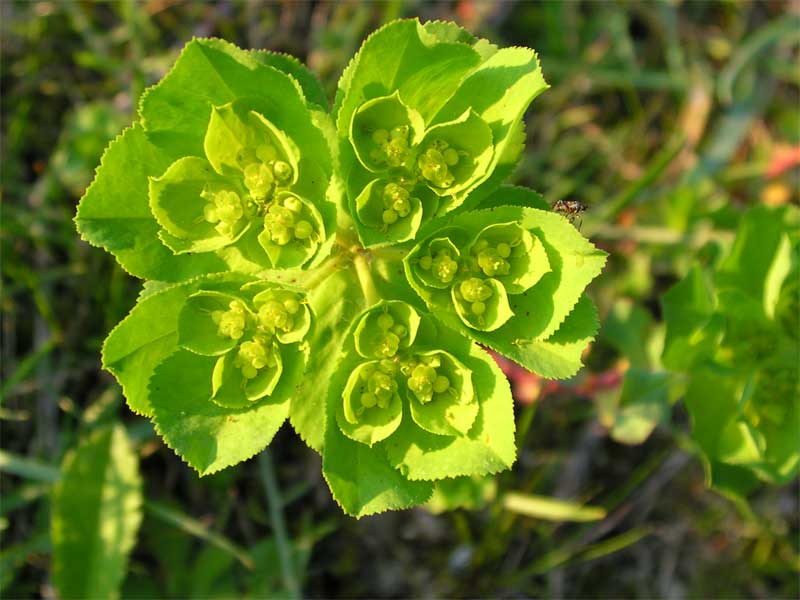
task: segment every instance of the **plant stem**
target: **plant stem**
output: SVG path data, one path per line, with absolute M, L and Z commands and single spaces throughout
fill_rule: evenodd
M 326 279 L 341 268 L 346 259 L 345 255 L 339 254 L 328 259 L 320 266 L 309 273 L 309 277 L 301 283 L 305 289 L 310 291 L 314 289 Z
M 361 288 L 368 306 L 372 306 L 378 302 L 380 298 L 375 287 L 367 260 L 364 254 L 359 253 L 355 255 L 353 260 Z
M 688 232 L 683 232 L 663 227 L 645 226 L 634 226 L 628 227 L 606 224 L 598 224 L 588 231 L 588 236 L 609 240 L 619 240 L 630 239 L 640 243 L 663 245 L 675 245 L 679 244 L 693 248 L 699 248 L 711 241 L 727 244 L 733 241 L 734 235 L 730 232 L 713 230 L 707 227 L 700 227 Z
M 283 582 L 290 598 L 300 598 L 300 591 L 292 559 L 292 547 L 288 535 L 282 509 L 283 503 L 274 470 L 269 449 L 266 449 L 259 454 L 259 471 L 265 487 L 271 522 L 273 529 L 280 562 Z
M 373 249 L 371 253 L 373 257 L 393 261 L 402 261 L 409 252 L 407 249 L 399 249 L 388 247 Z

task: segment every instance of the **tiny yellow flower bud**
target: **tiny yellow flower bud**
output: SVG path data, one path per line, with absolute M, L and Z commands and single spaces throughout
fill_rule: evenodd
M 260 161 L 264 163 L 268 163 L 276 159 L 278 157 L 276 148 L 270 144 L 261 144 L 256 150 L 256 156 Z
M 377 321 L 379 327 L 383 330 L 389 330 L 394 324 L 394 320 L 392 316 L 388 312 L 380 315 Z
M 447 377 L 442 375 L 438 375 L 435 380 L 433 384 L 433 388 L 434 392 L 439 393 L 443 393 L 447 391 L 450 387 L 450 382 Z
M 279 160 L 274 162 L 273 167 L 274 176 L 280 183 L 284 184 L 291 180 L 293 173 L 292 167 L 288 163 Z
M 300 309 L 300 303 L 296 299 L 290 298 L 283 301 L 283 306 L 289 314 L 295 315 Z
M 457 151 L 452 148 L 447 148 L 443 153 L 444 160 L 448 166 L 453 166 L 459 163 L 459 156 Z
M 377 403 L 377 399 L 375 395 L 368 392 L 366 392 L 361 394 L 360 400 L 362 405 L 366 408 L 374 407 Z
M 372 133 L 372 138 L 373 142 L 380 145 L 385 144 L 389 139 L 389 132 L 384 129 L 378 129 Z
M 300 240 L 304 240 L 308 238 L 312 235 L 313 231 L 313 226 L 308 221 L 302 220 L 296 224 L 294 232 L 295 237 Z
M 284 207 L 290 210 L 295 213 L 300 213 L 302 209 L 302 202 L 296 197 L 290 195 L 283 199 L 282 203 Z
M 386 209 L 388 210 L 383 211 L 382 218 L 383 222 L 388 225 L 394 224 L 398 219 L 398 213 L 391 209 Z
M 406 125 L 400 125 L 402 126 L 397 126 L 391 129 L 390 136 L 392 140 L 396 140 L 400 139 L 404 140 L 408 137 L 409 131 L 409 127 Z

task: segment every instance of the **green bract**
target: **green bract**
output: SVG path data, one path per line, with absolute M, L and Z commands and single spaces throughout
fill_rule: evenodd
M 662 297 L 666 331 L 662 361 L 669 370 L 681 373 L 686 386 L 684 400 L 692 420 L 692 435 L 702 456 L 709 484 L 729 494 L 744 497 L 760 482 L 786 483 L 796 477 L 800 467 L 800 375 L 796 367 L 800 349 L 800 281 L 798 277 L 800 241 L 797 234 L 800 217 L 796 208 L 788 206 L 778 209 L 754 207 L 743 216 L 733 247 L 716 270 L 696 266 Z
M 82 238 L 111 252 L 128 272 L 147 281 L 134 310 L 110 333 L 103 348 L 103 365 L 119 379 L 131 410 L 151 418 L 168 445 L 203 475 L 243 461 L 264 448 L 287 417 L 302 439 L 323 456 L 323 473 L 338 504 L 355 517 L 426 502 L 438 481 L 457 476 L 481 476 L 509 468 L 515 460 L 513 404 L 508 384 L 482 344 L 547 377 L 570 377 L 580 368 L 580 355 L 597 330 L 596 312 L 583 292 L 606 258 L 532 191 L 500 185 L 522 153 L 524 111 L 545 86 L 534 51 L 523 48 L 499 49 L 452 24 L 401 20 L 388 24 L 368 38 L 341 77 L 332 113 L 316 78 L 292 58 L 267 52 L 245 52 L 221 40 L 192 40 L 164 79 L 143 96 L 137 121 L 110 145 L 75 218 Z

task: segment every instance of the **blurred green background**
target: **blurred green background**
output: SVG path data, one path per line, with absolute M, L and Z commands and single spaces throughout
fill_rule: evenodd
M 679 404 L 643 443 L 623 445 L 611 437 L 623 373 L 637 359 L 619 350 L 620 315 L 641 315 L 641 328 L 662 321 L 659 297 L 697 261 L 713 261 L 717 243 L 730 243 L 743 209 L 798 204 L 800 129 L 798 2 L 691 2 L 687 1 L 599 2 L 190 2 L 155 0 L 99 3 L 2 0 L 2 291 L 0 509 L 0 593 L 5 598 L 53 597 L 49 490 L 65 453 L 101 424 L 122 421 L 140 460 L 144 489 L 143 522 L 121 590 L 122 597 L 281 597 L 298 588 L 308 597 L 716 597 L 797 598 L 800 592 L 798 484 L 759 489 L 743 504 L 708 489 L 688 435 L 689 419 Z M 157 438 L 148 422 L 129 413 L 114 378 L 100 369 L 99 354 L 103 337 L 132 307 L 142 283 L 127 276 L 108 255 L 79 241 L 71 219 L 105 145 L 133 119 L 140 92 L 162 76 L 192 36 L 219 36 L 246 48 L 262 48 L 295 54 L 319 76 L 332 99 L 338 76 L 367 34 L 388 20 L 406 16 L 451 20 L 498 44 L 537 48 L 550 89 L 534 102 L 527 117 L 527 147 L 513 181 L 539 190 L 548 200 L 577 199 L 588 206 L 581 230 L 612 256 L 603 275 L 590 288 L 605 324 L 585 359 L 587 368 L 569 382 L 547 382 L 505 365 L 514 383 L 517 404 L 519 459 L 513 470 L 484 483 L 458 482 L 441 501 L 467 507 L 439 514 L 435 507 L 354 520 L 342 515 L 321 479 L 319 458 L 284 426 L 268 455 L 201 480 Z M 533 496 L 549 496 L 603 508 L 595 511 L 535 504 Z M 271 515 L 267 495 L 281 504 Z

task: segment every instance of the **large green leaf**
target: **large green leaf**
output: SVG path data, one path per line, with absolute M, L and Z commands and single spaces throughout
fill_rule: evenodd
M 753 477 L 772 483 L 785 483 L 795 477 L 800 465 L 800 448 L 797 444 L 800 428 L 800 387 L 795 375 L 780 397 L 760 393 L 760 387 L 766 386 L 773 391 L 770 380 L 786 376 L 796 364 L 796 348 L 785 348 L 784 360 L 789 359 L 778 371 L 766 371 L 761 378 L 728 370 L 704 368 L 692 372 L 684 400 L 692 420 L 692 435 L 701 450 L 709 484 L 744 497 L 753 488 Z
M 333 497 L 346 513 L 356 517 L 360 517 L 391 510 L 402 509 L 427 501 L 432 494 L 433 486 L 427 482 L 413 482 L 403 477 L 399 471 L 391 467 L 380 450 L 350 439 L 343 434 L 335 422 L 335 417 L 330 415 L 326 430 L 323 457 L 323 474 L 330 488 Z
M 466 475 L 486 475 L 510 468 L 516 457 L 514 434 L 513 400 L 507 379 L 489 356 L 475 345 L 470 345 L 468 356 L 458 357 L 471 372 L 480 410 L 467 436 L 453 436 L 437 435 L 422 429 L 406 414 L 398 431 L 382 443 L 391 464 L 411 480 L 433 480 Z
M 457 42 L 467 44 L 473 47 L 484 61 L 497 51 L 497 47 L 485 39 L 476 37 L 471 33 L 453 22 L 449 21 L 427 21 L 422 26 L 425 31 L 433 36 L 441 42 Z
M 464 79 L 448 103 L 436 115 L 434 122 L 439 123 L 456 118 L 466 110 L 472 109 L 488 124 L 492 131 L 495 149 L 492 161 L 487 169 L 487 177 L 497 171 L 497 176 L 489 178 L 484 185 L 473 193 L 472 202 L 476 201 L 497 186 L 509 174 L 516 163 L 524 147 L 524 129 L 522 119 L 530 103 L 548 87 L 543 77 L 536 54 L 532 49 L 514 47 L 501 49 L 491 55 Z
M 782 217 L 785 211 L 759 206 L 748 211 L 742 218 L 733 247 L 719 268 L 717 280 L 721 310 L 737 318 L 774 318 L 775 308 L 781 287 L 790 270 L 791 264 L 791 247 Z
M 620 355 L 629 361 L 632 367 L 644 369 L 652 366 L 647 340 L 653 319 L 646 309 L 627 298 L 620 298 L 615 302 L 603 323 L 600 333 L 600 337 L 616 349 Z
M 166 281 L 181 281 L 201 274 L 225 270 L 225 262 L 213 255 L 175 255 L 158 239 L 159 226 L 151 213 L 148 199 L 149 177 L 160 177 L 176 157 L 166 153 L 147 138 L 141 126 L 135 124 L 114 140 L 104 154 L 94 180 L 79 204 L 75 221 L 82 238 L 93 245 L 102 247 L 114 255 L 125 270 L 136 277 Z
M 191 155 L 204 156 L 203 143 L 213 107 L 247 98 L 260 114 L 301 149 L 298 181 L 292 190 L 313 202 L 324 215 L 326 227 L 336 221 L 332 205 L 327 208 L 325 200 L 335 203 L 335 188 L 327 189 L 333 173 L 332 125 L 329 117 L 320 111 L 308 106 L 300 86 L 292 76 L 264 64 L 262 55 L 244 51 L 229 43 L 214 39 L 195 39 L 188 43 L 173 67 L 160 83 L 147 91 L 140 104 L 141 120 L 149 136 L 163 146 L 170 148 L 177 157 Z
M 485 344 L 504 354 L 513 360 L 544 377 L 560 379 L 572 377 L 583 365 L 581 357 L 596 334 L 599 326 L 599 321 L 596 308 L 590 299 L 584 295 L 554 334 L 547 339 L 526 341 L 520 338 L 515 339 L 510 344 L 502 343 L 495 346 L 487 340 Z
M 150 417 L 151 411 L 148 395 L 148 383 L 155 367 L 178 348 L 178 320 L 180 312 L 187 298 L 202 288 L 211 291 L 236 289 L 247 280 L 244 276 L 232 274 L 219 274 L 196 279 L 158 291 L 139 301 L 126 318 L 117 325 L 104 342 L 102 353 L 103 366 L 113 374 L 119 382 L 129 406 L 136 413 Z
M 313 72 L 297 59 L 290 55 L 264 50 L 251 51 L 250 55 L 260 62 L 285 73 L 296 80 L 300 86 L 307 101 L 318 106 L 325 111 L 328 107 L 328 101 L 321 84 Z
M 658 424 L 664 422 L 669 417 L 670 401 L 669 387 L 671 382 L 669 373 L 655 373 L 632 367 L 626 371 L 620 396 L 615 412 L 611 435 L 616 441 L 627 444 L 640 444 L 647 439 Z
M 301 353 L 295 351 L 291 359 L 287 357 L 284 371 L 276 388 L 270 396 L 254 402 L 252 406 L 240 409 L 226 408 L 212 402 L 212 375 L 217 358 L 196 355 L 184 350 L 179 350 L 156 367 L 150 382 L 149 395 L 156 429 L 170 447 L 202 476 L 210 474 L 250 458 L 265 448 L 288 416 L 289 400 L 303 371 L 304 363 Z
M 321 268 L 322 275 L 312 272 L 310 277 L 319 277 L 308 292 L 308 302 L 315 315 L 313 326 L 306 339 L 311 349 L 306 372 L 291 400 L 289 416 L 291 424 L 301 438 L 314 450 L 321 452 L 325 440 L 327 395 L 332 376 L 338 365 L 345 338 L 354 319 L 366 306 L 353 269 L 343 269 L 331 273 L 327 265 Z M 337 261 L 347 259 L 340 257 L 332 260 Z
M 480 331 L 466 326 L 456 315 L 447 294 L 433 292 L 416 279 L 412 263 L 416 255 L 412 253 L 404 260 L 405 272 L 412 286 L 428 304 L 435 315 L 449 326 L 460 331 L 545 377 L 563 378 L 573 375 L 580 366 L 580 354 L 597 330 L 596 316 L 590 306 L 581 308 L 581 312 L 573 311 L 588 283 L 598 275 L 605 263 L 606 254 L 596 248 L 561 216 L 551 212 L 520 206 L 500 206 L 489 209 L 465 212 L 440 222 L 474 235 L 491 223 L 517 222 L 537 237 L 544 247 L 551 269 L 534 286 L 522 293 L 509 296 L 509 302 L 514 315 L 495 331 Z M 577 313 L 561 337 L 557 334 L 572 311 Z
M 716 302 L 709 278 L 699 266 L 694 266 L 685 278 L 673 286 L 662 298 L 663 313 L 666 326 L 666 334 L 662 359 L 665 366 L 671 369 L 680 371 L 711 360 L 718 346 L 724 330 L 724 319 L 715 312 Z
M 416 20 L 401 20 L 390 23 L 369 36 L 340 79 L 334 111 L 340 136 L 346 135 L 353 112 L 365 101 L 376 97 L 388 95 L 397 90 L 405 103 L 419 112 L 427 122 L 433 117 L 452 94 L 466 74 L 480 62 L 480 55 L 466 43 L 440 42 L 437 36 L 430 33 Z
M 114 598 L 119 596 L 119 587 L 125 575 L 128 556 L 134 545 L 141 520 L 142 488 L 137 457 L 122 426 L 116 426 L 95 431 L 66 455 L 61 469 L 62 477 L 53 490 L 52 516 L 53 568 L 53 581 L 61 598 Z
M 257 56 L 242 50 L 234 45 L 219 39 L 194 39 L 186 45 L 172 68 L 162 80 L 143 95 L 139 110 L 143 126 L 153 138 L 164 142 L 184 156 L 190 155 L 203 156 L 203 141 L 213 106 L 221 106 L 243 97 L 257 98 L 270 103 L 271 112 L 264 115 L 280 129 L 290 132 L 282 125 L 294 121 L 297 128 L 309 122 L 307 107 L 299 84 L 284 73 L 264 64 Z

